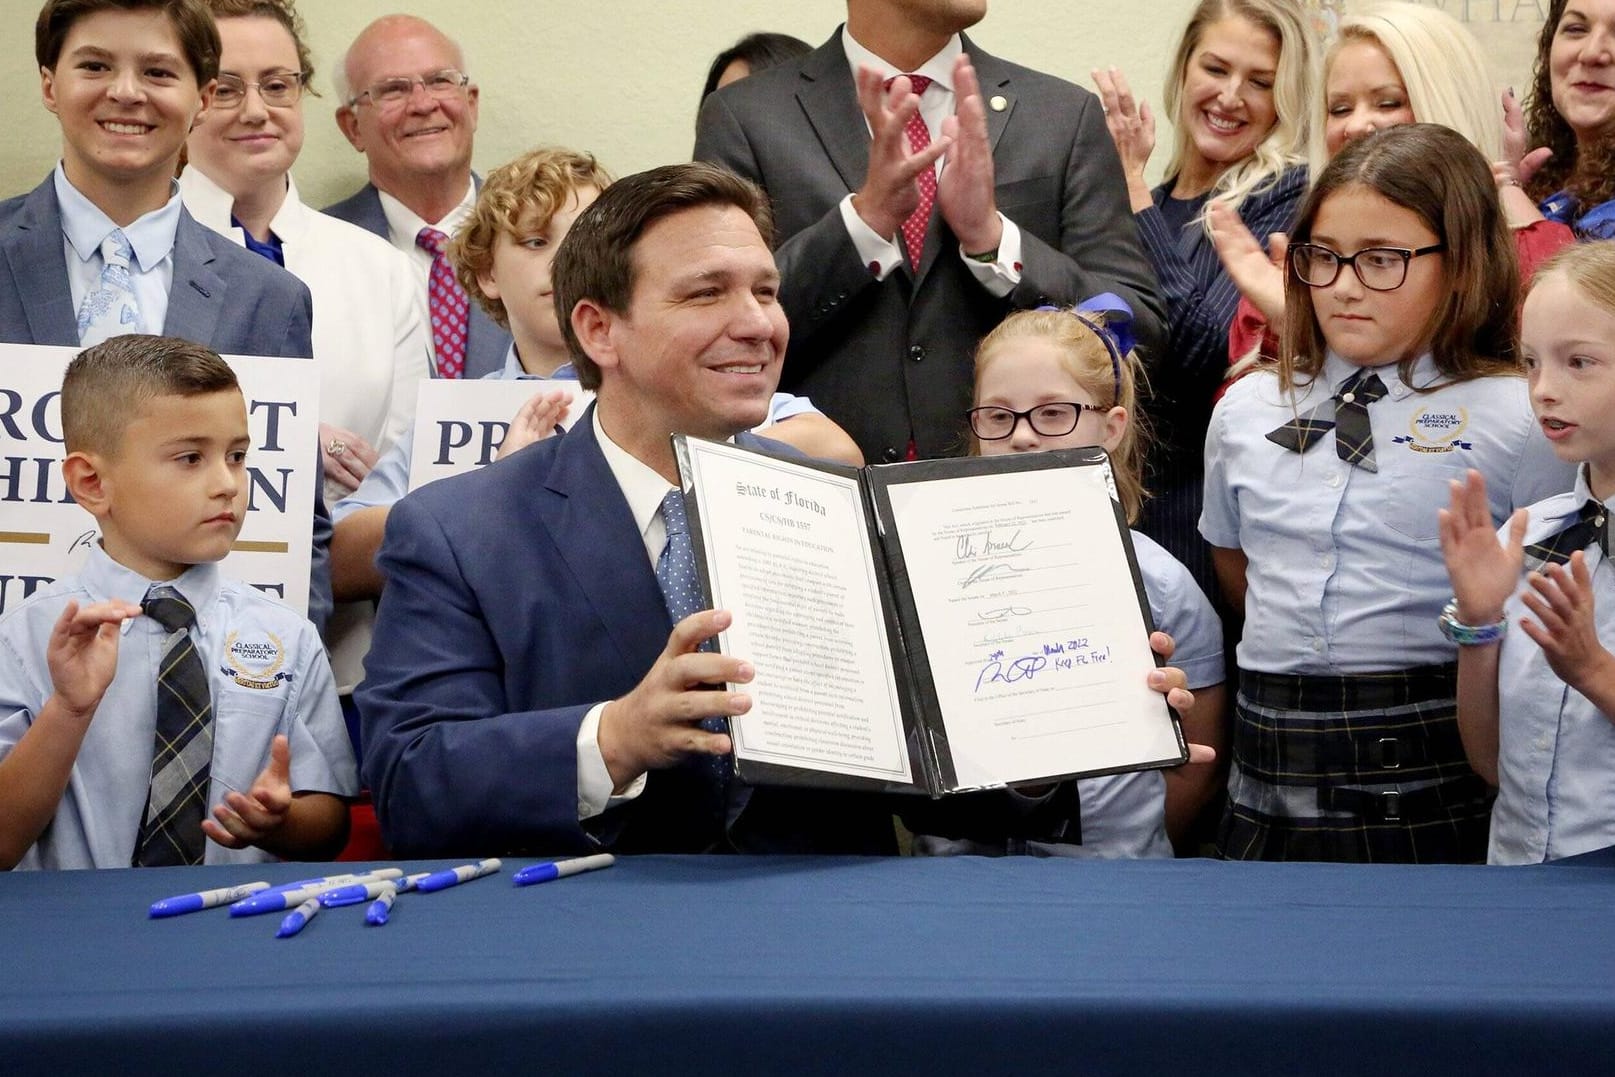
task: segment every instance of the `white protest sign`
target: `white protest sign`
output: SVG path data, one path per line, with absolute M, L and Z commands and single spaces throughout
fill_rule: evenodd
M 77 572 L 98 536 L 97 520 L 74 503 L 68 493 L 60 465 L 65 455 L 61 426 L 60 391 L 64 369 L 80 348 L 0 344 L 0 613 L 61 576 Z M 252 585 L 306 614 L 309 581 L 314 490 L 321 473 L 317 457 L 319 376 L 313 360 L 226 356 L 240 382 L 247 405 L 251 441 L 248 451 L 249 498 L 246 520 L 231 553 L 220 564 L 225 575 Z
M 513 418 L 521 406 L 535 394 L 563 390 L 573 395 L 567 414 L 560 425 L 568 430 L 583 414 L 595 396 L 571 379 L 483 379 L 468 380 L 426 379 L 419 384 L 408 489 L 413 490 L 438 479 L 483 467 L 495 459 Z

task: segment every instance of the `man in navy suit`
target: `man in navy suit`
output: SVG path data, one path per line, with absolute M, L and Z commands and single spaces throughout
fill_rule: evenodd
M 806 395 L 850 433 L 870 463 L 957 453 L 972 386 L 972 357 L 976 342 L 1012 309 L 1071 302 L 1102 292 L 1120 293 L 1136 314 L 1135 331 L 1147 354 L 1164 343 L 1164 310 L 1127 203 L 1120 165 L 1095 95 L 1070 83 L 988 55 L 961 33 L 985 16 L 987 0 L 849 0 L 846 26 L 813 53 L 738 81 L 706 99 L 700 113 L 694 157 L 728 166 L 767 189 L 777 218 L 783 299 L 794 331 L 782 381 L 786 390 Z M 929 179 L 941 161 L 930 215 L 909 219 L 922 204 L 918 179 Z M 918 150 L 907 132 L 911 120 L 920 120 L 930 144 Z M 924 76 L 924 84 L 900 77 L 884 88 L 882 76 Z
M 151 332 L 190 339 L 220 353 L 311 358 L 311 294 L 295 277 L 200 225 L 184 210 L 173 175 L 193 120 L 210 100 L 221 50 L 216 25 L 203 0 L 66 2 L 49 0 L 36 22 L 36 52 L 45 106 L 57 116 L 63 132 L 63 159 L 51 175 L 30 193 L 0 203 L 0 341 L 69 346 L 93 343 L 115 332 Z M 330 519 L 317 492 L 308 617 L 322 630 L 331 605 L 328 561 Z M 123 320 L 113 327 L 95 324 L 89 315 L 104 287 L 108 245 L 126 248 Z
M 469 78 L 462 48 L 427 21 L 408 15 L 387 15 L 363 29 L 334 70 L 340 104 L 335 117 L 344 135 L 367 159 L 370 181 L 354 194 L 323 211 L 381 236 L 407 255 L 419 271 L 422 288 L 435 319 L 439 318 L 439 305 L 433 303 L 429 282 L 434 255 L 419 242 L 426 227 L 451 238 L 470 215 L 479 185 L 471 170 L 473 138 L 477 126 L 479 90 Z M 462 377 L 473 378 L 501 370 L 511 336 L 467 298 L 468 328 Z M 450 273 L 443 283 L 461 289 Z
M 367 751 L 363 768 L 388 845 L 404 856 L 579 852 L 606 847 L 629 852 L 774 851 L 881 853 L 895 851 L 890 809 L 873 797 L 774 787 L 752 789 L 726 776 L 729 736 L 701 728 L 702 717 L 744 714 L 750 699 L 712 686 L 750 681 L 751 668 L 739 658 L 697 650 L 728 623 L 728 612 L 706 610 L 672 623 L 654 567 L 668 539 L 662 505 L 679 481 L 668 437 L 674 433 L 768 445 L 745 432 L 765 419 L 787 341 L 766 198 L 754 185 L 716 166 L 670 165 L 618 181 L 579 217 L 557 253 L 553 273 L 557 314 L 582 385 L 597 392 L 597 402 L 569 433 L 534 444 L 479 471 L 438 481 L 399 501 L 392 510 L 378 561 L 387 579 L 358 701 Z

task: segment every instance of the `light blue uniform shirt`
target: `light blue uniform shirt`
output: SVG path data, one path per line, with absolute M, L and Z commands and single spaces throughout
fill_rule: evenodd
M 1242 550 L 1248 559 L 1244 633 L 1237 650 L 1240 669 L 1271 673 L 1342 675 L 1410 668 L 1454 661 L 1456 648 L 1439 633 L 1436 621 L 1451 592 L 1439 544 L 1437 511 L 1448 503 L 1449 483 L 1473 467 L 1485 475 L 1493 518 L 1500 523 L 1516 508 L 1571 488 L 1574 468 L 1556 458 L 1531 413 L 1525 379 L 1514 376 L 1481 377 L 1420 394 L 1401 381 L 1395 363 L 1375 369 L 1389 392 L 1368 408 L 1378 472 L 1349 465 L 1337 456 L 1333 429 L 1300 454 L 1268 441 L 1266 434 L 1329 399 L 1358 368 L 1331 354 L 1318 380 L 1296 387 L 1293 400 L 1281 392 L 1276 374 L 1265 370 L 1243 377 L 1230 388 L 1213 413 L 1205 450 L 1205 500 L 1199 530 L 1212 546 Z M 1429 354 L 1415 363 L 1413 385 L 1427 386 L 1440 380 Z
M 357 489 L 338 502 L 331 510 L 334 525 L 349 515 L 363 508 L 394 504 L 408 492 L 414 434 L 413 423 L 381 457 Z M 776 392 L 771 401 L 768 423 L 774 423 L 798 414 L 816 412 L 808 398 Z M 504 380 L 544 380 L 524 372 L 513 344 L 509 347 L 503 367 L 498 371 L 483 375 L 483 379 Z M 568 362 L 560 367 L 550 376 L 550 380 L 577 380 L 576 372 Z
M 173 183 L 169 200 L 163 207 L 146 213 L 122 229 L 134 252 L 130 267 L 131 282 L 142 323 L 134 331 L 161 335 L 165 323 L 173 272 L 172 253 L 182 206 L 178 183 Z M 74 313 L 81 308 L 85 296 L 97 287 L 103 266 L 99 247 L 118 225 L 73 186 L 58 163 L 52 178 L 62 220 L 65 259 Z
M 1078 780 L 1078 792 L 1081 808 L 1081 845 L 1027 841 L 1029 854 L 1081 858 L 1171 858 L 1174 854 L 1165 827 L 1165 780 L 1160 769 Z M 1184 670 L 1190 690 L 1225 683 L 1222 627 L 1219 618 L 1189 571 L 1168 552 L 1137 530 L 1131 536 L 1155 627 L 1173 637 L 1176 647 L 1171 664 Z M 922 852 L 931 855 L 1002 855 L 1004 845 L 924 836 L 915 839 Z
M 1500 705 L 1499 794 L 1493 809 L 1488 858 L 1490 863 L 1517 864 L 1556 859 L 1615 845 L 1615 722 L 1555 676 L 1538 645 L 1518 629 L 1520 618 L 1531 615 L 1519 598 L 1529 589 L 1524 586 L 1506 604 L 1505 613 L 1510 625 L 1499 655 L 1498 696 Z M 1576 522 L 1581 507 L 1591 496 L 1584 471 L 1572 491 L 1532 505 L 1525 542 L 1536 542 Z M 1615 569 L 1595 543 L 1584 551 L 1592 581 L 1597 635 L 1606 647 L 1615 646 Z
M 196 609 L 199 652 L 208 671 L 215 719 L 209 807 L 220 803 L 227 790 L 246 791 L 268 762 L 272 737 L 284 733 L 290 740 L 292 789 L 352 796 L 358 792 L 356 769 L 324 648 L 308 620 L 247 586 L 222 578 L 215 563 L 193 566 L 172 583 Z M 116 674 L 88 728 L 55 818 L 17 866 L 36 869 L 129 867 L 147 801 L 156 721 L 156 672 L 167 633 L 149 617 L 125 621 Z M 78 576 L 58 580 L 0 619 L 0 759 L 11 752 L 53 691 L 44 650 L 54 625 L 69 599 L 84 604 L 116 598 L 139 604 L 151 582 L 112 560 L 96 545 Z M 274 859 L 255 847 L 232 850 L 208 841 L 204 863 L 258 863 Z

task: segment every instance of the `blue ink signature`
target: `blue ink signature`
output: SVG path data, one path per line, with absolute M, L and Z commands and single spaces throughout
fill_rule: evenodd
M 1005 666 L 1002 651 L 996 651 L 980 672 L 974 690 L 979 692 L 984 683 L 988 684 L 999 682 L 1008 684 L 1023 680 L 1030 680 L 1047 665 L 1047 659 L 1041 655 L 1026 655 L 1012 660 Z

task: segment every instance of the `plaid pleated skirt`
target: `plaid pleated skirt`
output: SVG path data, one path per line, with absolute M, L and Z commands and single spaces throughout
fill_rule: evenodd
M 1492 791 L 1467 763 L 1456 722 L 1456 666 L 1452 664 L 1348 677 L 1277 675 L 1240 671 L 1227 805 L 1219 832 L 1218 853 L 1229 859 L 1418 863 L 1465 863 L 1485 861 Z

